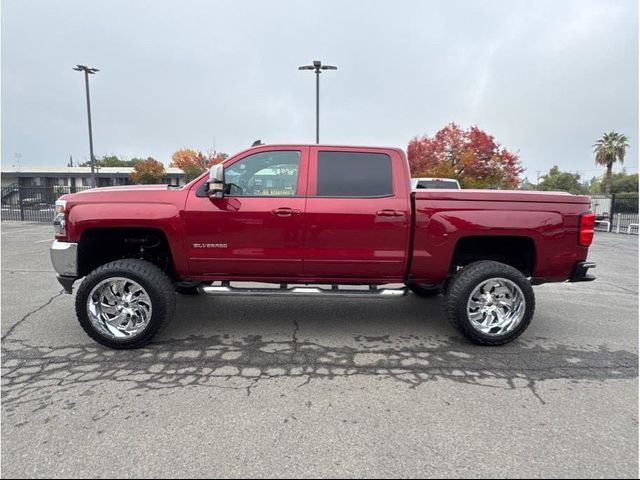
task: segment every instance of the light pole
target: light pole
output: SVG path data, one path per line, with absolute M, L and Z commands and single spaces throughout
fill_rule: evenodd
M 89 83 L 88 78 L 90 74 L 94 74 L 99 71 L 98 69 L 85 66 L 86 65 L 78 65 L 72 69 L 78 71 L 83 71 L 85 75 L 86 98 L 87 102 L 88 127 L 89 133 L 90 158 L 91 176 L 91 183 L 92 187 L 96 188 L 96 183 L 95 160 L 93 150 L 92 125 L 91 118 Z
M 322 65 L 321 61 L 315 60 L 312 65 L 301 66 L 297 69 L 302 70 L 314 70 L 316 75 L 316 144 L 320 143 L 319 142 L 319 80 L 319 76 L 322 70 L 337 70 L 337 66 L 326 65 Z

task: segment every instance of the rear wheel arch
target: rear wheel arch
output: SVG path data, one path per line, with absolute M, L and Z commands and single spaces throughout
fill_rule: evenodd
M 453 250 L 450 265 L 452 273 L 474 262 L 486 260 L 499 262 L 510 266 L 521 272 L 524 276 L 529 277 L 533 276 L 536 266 L 536 242 L 531 236 L 504 235 L 472 235 L 460 237 L 457 241 Z

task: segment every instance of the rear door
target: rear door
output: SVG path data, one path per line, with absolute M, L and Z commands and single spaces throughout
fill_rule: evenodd
M 394 150 L 311 147 L 307 204 L 305 218 L 305 234 L 303 260 L 305 277 L 328 280 L 402 280 L 406 273 L 410 227 L 409 181 L 402 156 Z

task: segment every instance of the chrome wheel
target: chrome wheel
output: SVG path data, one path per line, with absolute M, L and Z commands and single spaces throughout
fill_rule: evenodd
M 128 278 L 120 277 L 111 277 L 97 284 L 91 291 L 87 300 L 87 312 L 92 325 L 101 333 L 109 337 L 119 339 L 131 338 L 141 333 L 150 323 L 152 312 L 152 307 L 149 295 L 140 284 Z
M 524 294 L 518 285 L 509 279 L 497 277 L 482 281 L 472 292 L 467 303 L 467 315 L 473 328 L 486 335 L 497 336 L 511 332 L 520 324 L 525 315 L 526 305 Z

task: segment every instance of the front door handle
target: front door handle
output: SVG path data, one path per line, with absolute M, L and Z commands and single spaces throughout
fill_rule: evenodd
M 280 207 L 273 210 L 271 211 L 274 215 L 283 217 L 287 217 L 300 214 L 302 212 L 298 209 L 294 209 L 287 207 Z
M 402 216 L 405 214 L 401 211 L 394 210 L 390 209 L 386 209 L 384 210 L 380 210 L 376 212 L 377 217 L 378 216 L 391 217 L 397 217 Z

